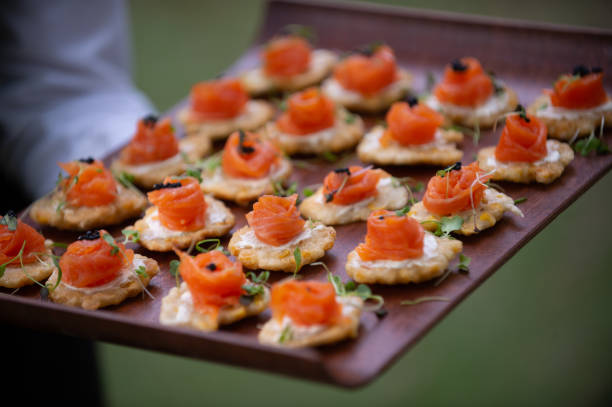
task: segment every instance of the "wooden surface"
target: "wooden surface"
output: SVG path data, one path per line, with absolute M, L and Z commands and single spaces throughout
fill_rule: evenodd
M 358 339 L 316 349 L 287 350 L 259 345 L 256 337 L 258 326 L 269 318 L 269 312 L 212 333 L 165 327 L 158 323 L 161 299 L 175 283 L 167 271 L 167 263 L 174 255 L 154 254 L 136 246 L 137 252 L 157 258 L 163 266 L 163 272 L 153 279 L 150 290 L 156 299 L 136 297 L 120 305 L 92 312 L 41 301 L 35 287 L 25 288 L 10 296 L 10 290 L 2 290 L 0 296 L 0 321 L 30 328 L 49 331 L 259 369 L 351 387 L 366 384 L 378 375 L 545 226 L 612 167 L 612 155 L 583 157 L 578 156 L 558 181 L 549 186 L 501 184 L 513 198 L 528 197 L 520 207 L 527 217 L 521 219 L 508 213 L 498 225 L 473 237 L 460 239 L 464 242 L 464 253 L 472 258 L 470 274 L 453 274 L 436 288 L 430 283 L 390 287 L 372 286 L 373 291 L 384 296 L 388 315 L 380 320 L 372 313 L 364 313 Z M 612 32 L 533 24 L 364 5 L 330 5 L 326 3 L 303 4 L 276 0 L 269 5 L 258 43 L 265 41 L 286 24 L 298 23 L 312 26 L 318 31 L 320 47 L 348 50 L 375 40 L 384 40 L 395 49 L 401 65 L 414 73 L 417 93 L 424 89 L 426 72 L 432 72 L 439 78 L 445 63 L 454 58 L 468 55 L 477 57 L 518 93 L 522 104 L 527 105 L 560 74 L 580 63 L 602 66 L 605 70 L 612 66 Z M 344 263 L 347 255 L 365 235 L 365 222 L 338 227 L 336 245 L 323 260 L 345 280 Z M 313 158 L 307 161 L 315 166 L 296 170 L 291 180 L 298 181 L 300 188 L 320 182 L 329 170 L 357 161 L 351 153 L 332 165 Z M 436 171 L 434 167 L 384 167 L 395 176 L 412 176 L 424 182 Z M 257 49 L 254 45 L 227 73 L 234 74 L 258 64 Z M 399 305 L 400 301 L 431 295 L 448 297 L 450 302 L 429 302 L 407 307 Z M 69 242 L 78 234 L 42 228 L 44 235 L 55 240 Z M 326 279 L 321 268 L 305 267 L 302 272 L 307 279 Z M 468 137 L 463 145 L 465 162 L 470 162 L 477 148 Z M 496 144 L 497 136 L 484 131 L 479 147 Z M 233 231 L 245 224 L 244 209 L 232 206 L 238 221 Z M 607 74 L 605 88 L 612 89 L 612 76 Z M 273 273 L 273 281 L 286 275 Z M 120 227 L 110 229 L 116 235 L 120 234 Z M 605 136 L 610 143 L 610 130 Z

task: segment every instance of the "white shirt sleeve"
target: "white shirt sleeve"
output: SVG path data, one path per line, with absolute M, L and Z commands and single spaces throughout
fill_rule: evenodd
M 130 71 L 130 48 L 126 7 L 123 0 L 86 1 L 58 0 L 43 2 L 36 0 L 19 0 L 3 5 L 0 11 L 0 61 L 0 170 L 23 185 L 32 198 L 41 196 L 53 188 L 59 169 L 56 162 L 72 160 L 88 156 L 99 158 L 126 142 L 135 131 L 137 119 L 155 111 L 147 98 L 133 86 Z

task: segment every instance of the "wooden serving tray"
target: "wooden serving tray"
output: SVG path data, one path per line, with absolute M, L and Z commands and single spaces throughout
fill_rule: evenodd
M 31 328 L 254 368 L 350 387 L 364 385 L 376 377 L 561 212 L 612 167 L 612 155 L 576 158 L 559 180 L 548 186 L 502 184 L 508 194 L 515 198 L 529 198 L 520 207 L 526 215 L 523 219 L 508 214 L 498 225 L 473 237 L 463 238 L 465 254 L 472 258 L 469 275 L 454 273 L 436 288 L 433 283 L 387 287 L 372 286 L 373 291 L 384 296 L 388 315 L 380 320 L 371 311 L 363 315 L 358 339 L 315 349 L 288 350 L 260 345 L 257 340 L 258 325 L 269 319 L 269 312 L 211 333 L 161 326 L 158 321 L 161 299 L 175 283 L 167 271 L 168 262 L 175 255 L 151 253 L 135 245 L 138 252 L 159 259 L 163 271 L 151 281 L 150 291 L 156 299 L 136 297 L 118 306 L 96 311 L 88 311 L 41 301 L 37 287 L 24 288 L 12 296 L 9 289 L 0 292 L 0 321 Z M 347 50 L 377 40 L 385 41 L 395 49 L 400 64 L 414 73 L 416 92 L 424 90 L 427 72 L 433 72 L 439 80 L 444 65 L 453 58 L 470 55 L 479 59 L 517 92 L 523 105 L 528 105 L 559 75 L 579 63 L 602 66 L 605 70 L 612 66 L 612 31 L 564 27 L 375 6 L 279 1 L 270 1 L 257 44 L 261 44 L 287 24 L 296 23 L 312 26 L 318 33 L 320 47 Z M 338 227 L 336 245 L 323 259 L 331 269 L 346 281 L 344 264 L 347 255 L 365 235 L 365 222 Z M 300 188 L 320 182 L 329 170 L 358 161 L 352 153 L 331 164 L 315 158 L 308 161 L 315 167 L 297 168 L 291 180 L 299 182 Z M 434 167 L 386 167 L 395 176 L 410 176 L 424 182 L 436 172 Z M 228 74 L 236 74 L 258 63 L 258 49 L 255 45 L 228 70 Z M 399 305 L 402 300 L 415 299 L 424 296 L 444 296 L 449 302 L 426 302 L 408 307 Z M 57 241 L 72 242 L 77 234 L 42 228 L 44 235 Z M 305 278 L 322 280 L 327 277 L 321 268 L 308 266 L 301 271 Z M 470 162 L 477 149 L 468 136 L 464 144 L 464 162 Z M 495 144 L 497 139 L 491 132 L 483 132 L 479 147 Z M 243 208 L 232 206 L 238 221 L 233 231 L 245 224 Z M 605 87 L 612 90 L 612 75 L 607 73 Z M 273 273 L 273 282 L 287 275 Z M 118 237 L 121 226 L 110 230 Z M 609 130 L 604 137 L 612 142 Z M 25 220 L 36 226 L 27 216 Z

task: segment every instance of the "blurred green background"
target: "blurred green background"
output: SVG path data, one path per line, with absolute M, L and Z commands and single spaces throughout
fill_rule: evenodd
M 527 405 L 549 406 L 606 405 L 612 400 L 612 329 L 610 288 L 612 284 L 611 205 L 612 175 L 608 175 L 553 222 L 374 383 L 360 390 L 344 390 L 263 373 L 108 344 L 99 344 L 98 351 L 106 400 L 109 406 L 135 405 L 162 406 L 168 405 L 332 406 Z M 263 12 L 261 0 L 190 1 L 132 0 L 130 4 L 133 29 L 134 74 L 136 81 L 162 112 L 184 97 L 194 82 L 212 77 L 226 68 L 247 48 L 256 31 Z M 417 1 L 387 1 L 380 3 L 607 28 L 612 20 L 611 2 L 461 1 L 439 0 Z

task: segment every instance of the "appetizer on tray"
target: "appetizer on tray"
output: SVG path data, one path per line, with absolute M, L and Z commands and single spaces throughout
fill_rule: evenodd
M 378 209 L 401 209 L 409 202 L 409 194 L 405 187 L 384 170 L 352 166 L 348 168 L 340 168 L 331 172 L 325 177 L 323 185 L 316 192 L 301 203 L 299 210 L 304 217 L 319 221 L 327 225 L 337 225 L 366 220 L 371 212 Z
M 145 291 L 150 281 L 159 271 L 158 263 L 153 259 L 137 254 L 117 241 L 105 230 L 87 232 L 70 245 L 59 261 L 59 269 L 55 268 L 47 283 L 48 287 L 58 285 L 49 291 L 49 298 L 53 301 L 59 303 L 91 310 L 123 302 L 126 298 L 135 296 Z
M 286 110 L 273 122 L 268 123 L 264 132 L 265 137 L 271 140 L 287 154 L 319 154 L 327 152 L 336 152 L 350 148 L 357 144 L 363 135 L 364 129 L 363 122 L 359 116 L 350 113 L 341 106 L 337 105 L 328 97 L 322 94 L 318 88 L 311 88 L 294 94 L 288 98 Z
M 191 177 L 182 177 L 180 178 L 166 178 L 163 183 L 155 185 L 152 191 L 148 192 L 148 197 L 153 206 L 147 209 L 144 217 L 136 222 L 132 228 L 138 232 L 140 244 L 152 251 L 169 251 L 175 248 L 186 248 L 205 238 L 222 236 L 229 232 L 235 223 L 234 215 L 222 202 L 204 194 L 197 180 Z
M 184 281 L 180 286 L 172 288 L 162 300 L 160 315 L 160 322 L 165 325 L 187 327 L 205 331 L 217 330 L 220 325 L 227 325 L 247 317 L 259 314 L 267 308 L 270 298 L 269 289 L 261 282 L 253 282 L 245 277 L 241 263 L 230 259 L 219 250 L 213 250 L 206 253 L 201 253 L 194 257 L 179 251 L 180 263 L 178 270 Z
M 60 229 L 77 230 L 85 230 L 100 226 L 117 224 L 127 219 L 138 216 L 147 205 L 146 197 L 129 183 L 125 186 L 114 178 L 110 171 L 106 169 L 101 161 L 89 158 L 58 164 L 69 175 L 65 176 L 60 174 L 56 187 L 52 192 L 35 202 L 30 210 L 30 217 L 39 224 L 52 226 Z
M 270 141 L 264 139 L 254 133 L 240 131 L 232 134 L 227 141 L 223 150 L 220 160 L 208 162 L 203 171 L 201 186 L 204 191 L 222 199 L 234 201 L 240 204 L 246 204 L 263 194 L 273 193 L 273 182 L 282 181 L 289 177 L 292 169 L 290 161 L 282 155 L 281 151 Z
M 274 107 L 266 101 L 250 99 L 246 90 L 239 80 L 231 78 L 223 78 L 199 83 L 192 87 L 190 95 L 189 105 L 178 113 L 178 119 L 183 125 L 189 139 L 193 137 L 216 140 L 225 138 L 233 132 L 240 129 L 247 131 L 258 129 L 274 116 Z
M 233 234 L 228 246 L 229 251 L 246 267 L 252 269 L 262 269 L 297 273 L 302 267 L 315 261 L 324 256 L 326 251 L 333 247 L 337 235 L 333 228 L 311 220 L 307 221 L 302 219 L 296 206 L 297 194 L 287 197 L 282 197 L 267 195 L 262 196 L 253 206 L 253 210 L 246 215 L 248 225 L 242 228 Z
M 338 296 L 331 282 L 303 281 L 289 279 L 272 285 L 270 306 L 272 311 L 272 318 L 264 324 L 259 334 L 259 341 L 263 344 L 293 348 L 329 344 L 357 336 L 363 303 L 362 299 L 356 296 Z
M 451 260 L 463 250 L 461 241 L 454 239 L 439 237 L 428 231 L 415 219 L 400 211 L 377 210 L 369 215 L 367 222 L 367 232 L 364 243 L 359 244 L 356 248 L 348 254 L 346 265 L 347 274 L 356 281 L 362 283 L 396 284 L 405 283 L 417 283 L 429 280 L 442 275 L 447 268 Z
M 490 174 L 491 180 L 502 180 L 521 183 L 537 182 L 542 183 L 550 183 L 561 176 L 565 168 L 574 158 L 574 152 L 568 144 L 553 140 L 547 140 L 547 129 L 545 124 L 535 116 L 526 114 L 521 105 L 516 108 L 517 113 L 506 117 L 505 125 L 497 146 L 484 148 L 479 151 L 477 157 L 479 167 L 484 171 Z
M 135 184 L 145 188 L 150 188 L 154 185 L 163 181 L 166 177 L 181 174 L 187 169 L 187 161 L 194 161 L 206 155 L 211 150 L 211 143 L 208 138 L 188 137 L 178 140 L 175 135 L 171 120 L 167 118 L 160 121 L 154 116 L 147 116 L 138 122 L 137 129 L 131 141 L 121 152 L 118 158 L 111 165 L 111 170 L 116 174 L 125 173 L 132 177 Z
M 51 255 L 50 241 L 46 241 L 43 236 L 30 226 L 19 220 L 13 211 L 8 211 L 0 220 L 0 287 L 17 288 L 36 283 L 46 279 L 52 272 L 54 267 Z
M 457 220 L 459 224 L 455 233 L 466 235 L 471 235 L 493 226 L 498 221 L 502 218 L 504 213 L 508 211 L 523 217 L 522 211 L 516 207 L 512 198 L 490 187 L 486 183 L 492 174 L 483 172 L 475 162 L 463 167 L 459 161 L 452 166 L 438 172 L 436 176 L 432 177 L 429 181 L 422 201 L 417 203 L 411 207 L 409 214 L 421 223 L 425 229 L 432 231 L 439 230 L 445 221 L 452 221 Z
M 574 68 L 571 74 L 562 75 L 555 83 L 552 90 L 545 90 L 543 95 L 537 98 L 527 111 L 535 116 L 547 126 L 549 137 L 565 140 L 570 140 L 576 137 L 588 135 L 597 130 L 612 122 L 612 103 L 603 86 L 603 72 L 601 68 L 595 67 L 590 69 L 580 64 Z
M 382 125 L 375 126 L 365 136 L 357 148 L 357 152 L 360 160 L 381 165 L 410 165 L 425 164 L 446 166 L 461 160 L 463 152 L 457 148 L 457 144 L 463 141 L 463 134 L 458 131 L 441 127 L 444 122 L 444 116 L 424 104 L 419 104 L 417 98 L 409 98 L 407 102 L 395 102 L 386 115 L 386 126 Z
M 469 57 L 453 60 L 446 68 L 442 81 L 435 86 L 433 93 L 426 99 L 425 103 L 445 116 L 450 122 L 472 127 L 491 127 L 501 115 L 512 110 L 518 103 L 517 95 L 512 89 L 500 82 L 491 75 L 486 73 L 477 59 Z
M 241 81 L 250 94 L 257 95 L 300 90 L 319 83 L 329 75 L 337 61 L 337 55 L 331 51 L 322 49 L 313 49 L 303 29 L 295 30 L 296 26 L 290 27 L 287 34 L 275 37 L 265 44 L 261 53 L 261 66 L 246 72 L 241 77 Z
M 392 103 L 403 98 L 410 89 L 412 79 L 410 74 L 397 66 L 393 50 L 388 45 L 374 44 L 366 47 L 340 61 L 334 70 L 333 76 L 324 82 L 322 86 L 324 93 L 337 103 L 351 110 L 373 113 L 387 109 Z

